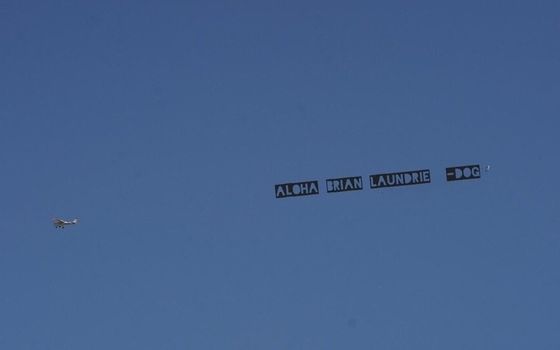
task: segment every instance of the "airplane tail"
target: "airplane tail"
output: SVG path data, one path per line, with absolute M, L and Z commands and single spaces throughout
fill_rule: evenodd
M 78 218 L 76 218 L 73 220 L 72 221 L 73 224 L 77 224 L 78 222 Z

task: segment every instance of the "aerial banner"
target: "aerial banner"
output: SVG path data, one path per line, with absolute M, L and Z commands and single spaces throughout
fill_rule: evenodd
M 369 175 L 370 189 L 375 189 L 424 184 L 430 184 L 432 180 L 430 169 L 415 170 L 389 173 L 381 173 Z M 319 194 L 319 180 L 313 180 L 311 181 L 293 182 L 274 185 L 276 198 L 299 197 Z M 327 193 L 333 193 L 357 191 L 363 191 L 363 176 L 351 176 L 347 177 L 329 178 L 325 180 L 324 186 Z M 477 179 L 481 178 L 480 164 L 474 164 L 472 165 L 464 165 L 445 168 L 447 182 L 463 180 Z M 486 172 L 490 170 L 490 165 L 485 165 Z

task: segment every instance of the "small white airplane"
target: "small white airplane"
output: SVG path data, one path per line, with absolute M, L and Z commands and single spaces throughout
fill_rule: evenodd
M 78 223 L 78 218 L 76 218 L 70 221 L 67 221 L 59 218 L 55 218 L 54 220 L 53 218 L 53 224 L 55 227 L 56 228 L 60 228 L 64 229 L 64 227 L 70 225 L 74 225 Z

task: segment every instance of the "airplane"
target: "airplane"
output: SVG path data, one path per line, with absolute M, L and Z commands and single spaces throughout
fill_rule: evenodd
M 78 218 L 76 218 L 70 221 L 67 221 L 59 218 L 55 218 L 54 220 L 53 218 L 53 224 L 55 227 L 56 228 L 60 228 L 64 229 L 65 226 L 70 225 L 74 225 L 78 223 Z

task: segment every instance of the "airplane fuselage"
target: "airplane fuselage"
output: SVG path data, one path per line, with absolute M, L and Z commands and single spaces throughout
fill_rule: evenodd
M 66 226 L 70 225 L 74 225 L 78 223 L 78 220 L 76 219 L 69 221 L 58 219 L 54 219 L 53 222 L 53 226 L 54 224 L 55 228 L 62 228 L 62 229 Z

